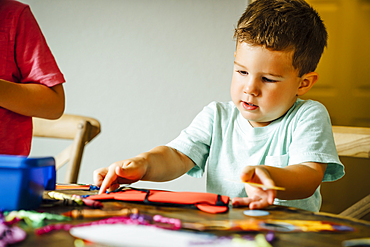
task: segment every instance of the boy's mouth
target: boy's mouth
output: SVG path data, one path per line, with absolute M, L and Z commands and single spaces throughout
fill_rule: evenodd
M 254 110 L 258 108 L 258 106 L 248 102 L 244 102 L 244 100 L 242 103 L 244 108 L 247 110 Z
M 248 102 L 244 102 L 248 105 L 258 107 L 258 106 Z

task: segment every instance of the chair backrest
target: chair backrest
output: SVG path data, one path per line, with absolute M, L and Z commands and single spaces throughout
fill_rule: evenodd
M 33 118 L 33 137 L 39 137 L 56 138 L 73 140 L 73 143 L 56 156 L 55 155 L 56 168 L 57 170 L 68 162 L 64 183 L 76 183 L 78 176 L 82 157 L 85 145 L 98 135 L 101 129 L 99 121 L 94 118 L 76 115 L 64 114 L 62 117 L 56 120 L 50 120 L 38 118 Z
M 334 139 L 338 154 L 340 156 L 364 158 L 370 159 L 370 128 L 364 127 L 356 127 L 336 126 L 332 126 L 333 131 Z M 345 210 L 338 215 L 360 219 L 370 213 L 370 195 L 368 195 L 362 199 Z
M 332 126 L 333 131 L 335 143 L 339 157 L 340 156 L 357 157 L 366 158 L 370 158 L 370 128 L 364 127 L 358 127 L 336 126 Z

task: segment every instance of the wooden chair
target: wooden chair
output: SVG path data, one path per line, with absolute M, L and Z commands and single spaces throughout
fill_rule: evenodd
M 93 118 L 76 115 L 64 114 L 62 117 L 56 120 L 49 120 L 38 118 L 33 118 L 33 136 L 38 137 L 57 138 L 73 140 L 73 143 L 56 156 L 55 155 L 56 169 L 57 170 L 63 166 L 68 162 L 64 183 L 76 183 L 78 176 L 82 157 L 85 145 L 98 135 L 100 132 L 100 125 L 99 121 Z
M 355 157 L 369 159 L 370 162 L 370 128 L 362 127 L 354 127 L 336 126 L 332 126 L 333 131 L 335 143 L 337 150 L 339 156 Z M 360 219 L 370 213 L 370 194 L 365 197 L 339 214 L 339 215 L 353 218 Z

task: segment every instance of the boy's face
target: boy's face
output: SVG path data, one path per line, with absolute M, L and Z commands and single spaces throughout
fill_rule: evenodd
M 261 127 L 266 126 L 274 120 L 284 115 L 295 102 L 297 98 L 298 90 L 302 80 L 298 76 L 298 70 L 295 70 L 292 64 L 292 52 L 277 51 L 273 51 L 266 49 L 261 46 L 252 46 L 244 42 L 238 42 L 237 48 L 235 54 L 234 68 L 231 87 L 231 96 L 234 103 L 244 118 L 248 120 L 253 127 Z

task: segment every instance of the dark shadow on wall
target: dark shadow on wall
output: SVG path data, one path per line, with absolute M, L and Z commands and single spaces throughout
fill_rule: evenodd
M 346 173 L 344 177 L 334 182 L 326 182 L 321 185 L 321 190 L 323 201 L 323 203 L 320 211 L 325 212 L 337 214 L 343 211 L 370 193 L 370 159 L 360 158 L 340 157 L 341 160 L 345 167 L 345 171 Z M 370 221 L 370 213 L 362 219 Z

